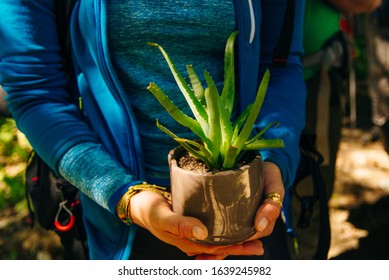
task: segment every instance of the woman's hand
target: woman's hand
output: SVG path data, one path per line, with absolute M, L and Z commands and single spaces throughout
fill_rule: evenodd
M 256 214 L 255 221 L 255 227 L 257 232 L 250 240 L 267 236 L 271 234 L 274 228 L 276 221 L 279 216 L 281 212 L 281 205 L 275 201 L 267 197 L 263 202 L 258 209 Z M 264 162 L 264 196 L 271 193 L 276 193 L 280 195 L 280 203 L 282 203 L 284 196 L 285 192 L 281 174 L 280 169 L 274 163 L 268 162 Z
M 270 198 L 265 199 L 258 209 L 256 214 L 254 223 L 257 233 L 253 236 L 247 241 L 241 244 L 241 246 L 248 246 L 246 247 L 255 246 L 251 242 L 261 242 L 257 239 L 267 236 L 271 234 L 274 228 L 276 221 L 281 213 L 281 205 L 284 197 L 285 191 L 280 169 L 274 163 L 268 162 L 264 162 L 263 169 L 264 167 L 264 196 L 271 193 L 275 193 L 279 195 L 279 202 Z M 210 258 L 204 255 L 203 254 L 200 258 Z M 262 249 L 263 250 L 262 243 L 259 243 Z M 261 256 L 263 254 L 262 250 Z
M 228 246 L 215 246 L 198 243 L 192 240 L 201 240 L 206 239 L 208 235 L 207 228 L 196 218 L 178 215 L 172 212 L 171 206 L 163 196 L 157 193 L 150 191 L 142 191 L 132 197 L 130 206 L 131 216 L 133 222 L 145 228 L 162 241 L 175 246 L 190 256 L 197 256 L 196 259 L 223 259 L 230 255 L 262 255 L 264 252 L 262 244 L 258 239 L 265 236 L 270 235 L 273 230 L 275 223 L 281 212 L 281 205 L 270 199 L 265 199 L 257 211 L 255 219 L 255 226 L 257 233 L 247 241 L 239 244 Z M 274 192 L 280 194 L 281 202 L 284 196 L 284 189 L 279 168 L 275 164 L 268 162 L 264 162 L 264 195 Z
M 208 235 L 207 228 L 196 218 L 178 215 L 172 212 L 171 206 L 162 195 L 151 191 L 142 191 L 132 197 L 130 206 L 131 216 L 133 222 L 145 228 L 162 241 L 175 246 L 184 252 L 189 256 L 197 256 L 197 259 L 223 259 L 229 255 L 263 255 L 263 250 L 262 243 L 258 240 L 251 240 L 240 244 L 229 246 L 218 246 L 206 245 L 195 242 L 194 239 L 201 240 L 205 239 Z

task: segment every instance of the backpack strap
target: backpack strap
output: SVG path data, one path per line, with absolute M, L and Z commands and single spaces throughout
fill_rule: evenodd
M 301 136 L 300 141 L 301 158 L 294 185 L 293 185 L 291 190 L 296 197 L 300 202 L 301 206 L 301 210 L 299 219 L 297 225 L 300 229 L 305 229 L 309 227 L 311 218 L 313 213 L 313 208 L 315 203 L 319 202 L 319 233 L 316 251 L 312 259 L 323 260 L 327 259 L 331 237 L 329 216 L 328 201 L 328 196 L 325 183 L 321 173 L 320 167 L 323 161 L 323 157 L 315 147 L 316 135 L 304 130 Z M 311 174 L 313 189 L 313 194 L 308 196 L 299 196 L 297 189 L 299 182 Z M 290 230 L 290 226 L 289 231 L 294 232 L 294 230 Z
M 285 67 L 287 62 L 290 51 L 291 43 L 294 31 L 295 13 L 295 0 L 288 0 L 285 12 L 283 24 L 280 36 L 276 47 L 273 54 L 273 67 Z
M 245 72 L 242 78 L 243 71 L 239 71 L 239 75 L 237 82 L 239 88 L 239 92 L 244 92 L 240 99 L 240 108 L 242 112 L 254 99 L 259 85 L 257 81 L 259 76 L 260 66 L 260 39 L 259 29 L 260 23 L 259 18 L 254 15 L 258 14 L 261 8 L 261 1 L 241 1 L 235 0 L 234 3 L 237 25 L 239 31 L 238 36 L 238 68 L 241 69 L 245 68 L 251 70 Z M 287 63 L 294 31 L 295 12 L 296 0 L 287 0 L 283 24 L 279 39 L 273 55 L 273 66 L 278 67 L 285 67 Z M 253 81 L 246 83 L 239 83 L 240 80 Z
M 25 192 L 28 210 L 29 210 L 29 222 L 33 227 L 35 219 L 43 229 L 50 230 L 54 230 L 59 237 L 64 250 L 63 255 L 64 259 L 88 259 L 88 249 L 86 237 L 86 233 L 83 222 L 82 209 L 79 190 L 63 178 L 54 173 L 46 163 L 33 150 L 28 161 L 25 173 Z M 55 0 L 55 9 L 59 41 L 63 54 L 63 60 L 64 70 L 69 74 L 71 68 L 69 36 L 69 29 L 70 15 L 76 0 Z
M 56 0 L 55 3 L 56 18 L 57 22 L 58 35 L 64 60 L 65 70 L 67 72 L 69 72 L 71 59 L 70 58 L 71 54 L 70 53 L 70 42 L 69 29 L 71 13 L 77 0 Z
M 315 203 L 319 203 L 319 225 L 318 240 L 315 253 L 311 258 L 318 260 L 326 260 L 328 256 L 328 252 L 330 247 L 331 234 L 330 227 L 328 203 L 328 197 L 325 183 L 321 173 L 320 166 L 323 161 L 322 155 L 315 149 L 314 144 L 316 135 L 304 130 L 300 139 L 300 145 L 301 157 L 295 180 L 291 188 L 286 191 L 284 200 L 283 213 L 285 218 L 285 222 L 288 235 L 292 240 L 292 244 L 297 258 L 300 254 L 299 250 L 298 237 L 293 221 L 292 210 L 292 200 L 294 196 L 300 202 L 300 214 L 297 223 L 297 227 L 304 230 L 310 226 L 310 221 L 314 210 L 313 208 Z M 300 195 L 297 189 L 300 182 L 311 174 L 313 193 L 310 195 Z

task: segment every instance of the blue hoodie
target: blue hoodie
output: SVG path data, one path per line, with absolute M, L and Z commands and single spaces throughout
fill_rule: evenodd
M 105 204 L 95 197 L 82 196 L 85 222 L 91 259 L 128 259 L 136 227 L 123 224 L 115 215 L 115 205 L 128 186 L 145 179 L 141 150 L 136 148 L 141 146 L 133 111 L 126 101 L 126 97 L 111 63 L 107 45 L 106 0 L 83 0 L 76 3 L 71 21 L 71 38 L 74 61 L 74 74 L 69 87 L 67 75 L 64 71 L 56 25 L 54 0 L 4 0 L 0 12 L 1 23 L 0 28 L 0 82 L 7 93 L 7 102 L 19 129 L 25 134 L 38 154 L 59 174 L 60 161 L 68 151 L 80 144 L 89 143 L 99 145 L 117 165 L 117 169 L 128 179 L 108 190 Z M 271 68 L 271 79 L 264 105 L 258 120 L 257 128 L 278 120 L 283 126 L 267 132 L 267 138 L 282 138 L 287 148 L 261 151 L 263 159 L 277 164 L 281 170 L 285 186 L 289 187 L 293 181 L 299 160 L 299 135 L 305 124 L 305 89 L 300 58 L 302 53 L 302 32 L 304 1 L 296 1 L 295 26 L 287 67 Z M 273 51 L 279 38 L 287 0 L 234 1 L 239 29 L 238 41 L 239 51 L 239 83 L 240 103 L 242 107 L 253 101 L 264 69 L 271 66 Z M 72 98 L 79 94 L 83 99 L 83 109 L 82 113 Z

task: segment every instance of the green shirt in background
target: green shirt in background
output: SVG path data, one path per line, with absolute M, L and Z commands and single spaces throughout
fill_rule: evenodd
M 339 24 L 341 12 L 328 3 L 326 0 L 306 0 L 305 20 L 304 29 L 304 36 L 303 43 L 305 55 L 310 55 L 320 51 L 325 42 L 333 35 L 340 30 L 340 24 Z M 306 67 L 304 70 L 304 78 L 307 79 L 311 77 L 320 69 L 320 65 L 310 67 Z

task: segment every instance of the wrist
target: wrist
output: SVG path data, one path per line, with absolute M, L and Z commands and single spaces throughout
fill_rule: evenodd
M 171 197 L 170 193 L 166 191 L 166 188 L 144 182 L 142 184 L 134 185 L 129 187 L 127 191 L 121 198 L 117 204 L 116 209 L 116 214 L 125 224 L 130 225 L 134 222 L 131 217 L 131 198 L 138 193 L 142 191 L 150 191 L 155 192 L 161 195 L 169 202 L 171 201 Z
M 117 216 L 121 219 L 121 221 L 128 225 L 130 225 L 133 223 L 131 218 L 130 207 L 130 201 L 132 196 L 129 196 L 127 191 L 121 198 L 118 203 L 116 207 L 116 212 Z

